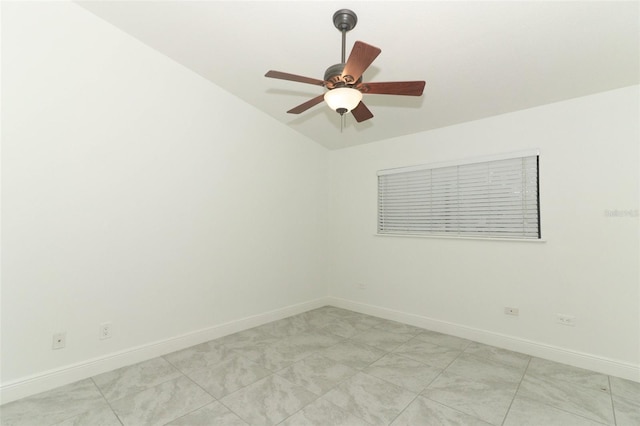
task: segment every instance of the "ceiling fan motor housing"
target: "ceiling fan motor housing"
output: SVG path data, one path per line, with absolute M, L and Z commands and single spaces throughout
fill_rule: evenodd
M 332 89 L 342 87 L 352 87 L 357 85 L 362 82 L 362 75 L 358 80 L 354 82 L 346 82 L 342 77 L 342 73 L 346 64 L 341 63 L 330 66 L 325 72 L 324 77 L 325 85 L 328 89 Z

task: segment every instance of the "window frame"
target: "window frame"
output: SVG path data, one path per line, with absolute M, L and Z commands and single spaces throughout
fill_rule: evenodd
M 376 236 L 459 239 L 469 239 L 511 241 L 544 242 L 542 232 L 541 213 L 540 178 L 540 150 L 536 148 L 527 150 L 480 157 L 441 162 L 437 162 L 405 167 L 384 169 L 377 172 L 377 202 L 376 209 L 377 213 L 376 228 Z M 460 229 L 460 223 L 457 224 L 458 228 L 454 230 L 435 232 L 431 231 L 411 232 L 403 232 L 391 230 L 383 230 L 381 218 L 382 211 L 381 204 L 381 181 L 380 176 L 405 173 L 426 170 L 463 167 L 469 165 L 476 165 L 504 160 L 524 159 L 535 156 L 535 210 L 537 221 L 537 236 L 527 236 L 525 231 L 522 235 L 508 234 L 485 231 L 480 236 L 479 231 L 468 233 Z M 523 227 L 527 224 L 523 211 Z M 526 189 L 526 179 L 524 179 L 522 185 Z M 458 168 L 455 173 L 460 173 Z M 480 215 L 476 219 L 481 220 Z M 529 185 L 534 181 L 530 180 Z

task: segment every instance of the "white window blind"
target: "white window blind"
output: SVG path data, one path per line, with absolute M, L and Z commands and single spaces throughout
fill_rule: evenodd
M 378 171 L 378 234 L 387 234 L 503 238 L 522 239 L 541 239 L 538 176 L 539 157 L 536 153 L 479 162 L 442 166 L 424 166 Z

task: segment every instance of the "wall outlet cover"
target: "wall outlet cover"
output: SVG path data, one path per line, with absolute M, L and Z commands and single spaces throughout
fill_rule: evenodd
M 108 339 L 112 337 L 112 323 L 110 322 L 106 322 L 101 324 L 100 323 L 99 332 L 99 339 L 101 340 Z
M 52 344 L 52 349 L 55 350 L 64 348 L 66 345 L 66 332 L 59 332 L 61 333 L 56 333 L 53 335 Z
M 576 325 L 576 317 L 571 315 L 563 314 L 558 313 L 556 316 L 556 322 L 563 325 L 575 327 Z
M 504 314 L 509 315 L 515 316 L 519 316 L 519 310 L 518 308 L 506 307 L 504 309 Z

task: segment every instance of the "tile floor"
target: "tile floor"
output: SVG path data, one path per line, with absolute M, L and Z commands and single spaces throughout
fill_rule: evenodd
M 629 381 L 528 356 L 395 322 L 327 306 L 114 371 L 4 405 L 0 409 L 1 425 L 49 426 L 195 425 L 349 425 L 541 425 L 640 425 L 640 383 Z

